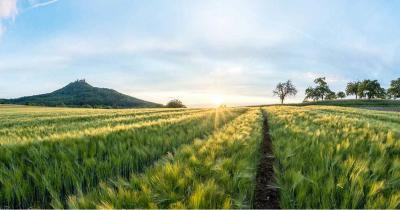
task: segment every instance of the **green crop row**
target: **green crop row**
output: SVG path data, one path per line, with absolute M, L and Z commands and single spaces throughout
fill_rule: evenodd
M 148 168 L 144 173 L 132 175 L 129 179 L 121 178 L 102 183 L 99 188 L 87 194 L 81 193 L 69 198 L 69 208 L 177 208 L 181 209 L 188 208 L 202 209 L 207 208 L 251 208 L 255 182 L 256 168 L 258 162 L 260 145 L 262 138 L 262 124 L 263 118 L 260 109 L 252 109 L 225 126 L 208 138 L 195 140 L 193 144 L 183 146 L 174 154 L 169 154 L 152 167 Z
M 43 107 L 24 106 L 10 105 L 0 105 L 0 119 L 14 120 L 23 121 L 28 121 L 44 119 L 72 117 L 88 116 L 110 115 L 115 114 L 134 113 L 151 112 L 156 112 L 162 110 L 168 110 L 166 109 L 98 109 L 76 108 L 65 108 Z
M 186 112 L 173 115 L 167 115 L 159 118 L 149 119 L 130 124 L 117 125 L 112 127 L 107 126 L 93 129 L 87 132 L 72 134 L 53 135 L 51 141 L 33 141 L 22 144 L 10 144 L 0 145 L 0 204 L 1 208 L 63 207 L 69 195 L 88 192 L 97 187 L 100 182 L 106 181 L 114 177 L 129 177 L 133 174 L 141 172 L 155 161 L 166 154 L 172 152 L 183 144 L 189 144 L 196 138 L 203 138 L 244 112 L 246 109 L 227 109 L 223 111 L 206 110 L 199 112 Z
M 280 190 L 280 203 L 282 208 L 400 208 L 400 124 L 396 118 L 399 114 L 334 107 L 320 107 L 316 106 L 304 107 L 266 107 L 273 143 L 273 150 L 277 160 L 274 167 L 277 185 Z
M 187 111 L 177 111 L 159 112 L 144 114 L 131 114 L 122 116 L 118 115 L 113 115 L 100 118 L 91 118 L 87 119 L 87 117 L 77 120 L 75 119 L 66 121 L 64 118 L 59 121 L 51 120 L 55 122 L 43 122 L 39 121 L 34 123 L 29 123 L 28 125 L 21 123 L 16 123 L 11 127 L 0 127 L 0 144 L 15 144 L 28 143 L 32 141 L 55 139 L 60 139 L 60 136 L 64 135 L 76 135 L 75 136 L 92 131 L 96 131 L 100 128 L 107 127 L 111 128 L 126 125 L 131 125 L 135 123 L 149 121 L 153 121 L 159 119 L 167 119 L 183 115 L 204 111 L 205 110 L 189 110 Z
M 0 109 L 0 125 L 2 128 L 6 128 L 18 126 L 18 127 L 23 126 L 29 127 L 29 126 L 37 124 L 54 124 L 73 123 L 83 121 L 91 121 L 101 119 L 110 119 L 118 117 L 127 117 L 136 116 L 166 112 L 171 112 L 188 111 L 183 109 L 178 110 L 166 109 L 144 110 L 137 110 L 133 109 L 117 111 L 109 112 L 103 112 L 97 111 L 93 113 L 89 112 L 83 112 L 78 114 L 74 112 L 70 113 L 63 111 L 65 110 L 51 112 L 45 116 L 34 114 L 36 113 L 27 113 L 19 114 L 5 115 L 3 109 Z
M 117 110 L 109 109 L 105 110 L 97 109 L 81 109 L 75 110 L 75 108 L 66 108 L 53 110 L 53 108 L 22 108 L 26 111 L 21 111 L 15 107 L 16 112 L 9 112 L 5 109 L 0 106 L 0 125 L 2 128 L 7 127 L 22 126 L 26 126 L 38 124 L 54 124 L 73 123 L 83 121 L 92 121 L 100 119 L 109 119 L 121 117 L 127 117 L 144 115 L 160 113 L 173 112 L 182 112 L 196 110 L 194 109 L 129 109 Z M 43 110 L 47 110 L 49 109 L 52 111 L 41 111 Z

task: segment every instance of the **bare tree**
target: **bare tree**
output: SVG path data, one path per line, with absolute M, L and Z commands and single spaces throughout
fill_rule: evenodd
M 278 83 L 274 91 L 273 90 L 273 94 L 278 96 L 280 98 L 281 102 L 282 105 L 284 101 L 287 96 L 295 96 L 297 93 L 297 91 L 295 87 L 290 80 L 287 81 L 282 83 L 283 82 Z

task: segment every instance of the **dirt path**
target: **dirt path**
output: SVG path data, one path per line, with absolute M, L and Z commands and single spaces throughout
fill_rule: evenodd
M 253 208 L 258 209 L 276 209 L 280 208 L 279 206 L 278 193 L 276 187 L 273 186 L 273 179 L 274 175 L 273 168 L 274 157 L 272 154 L 272 144 L 271 139 L 269 134 L 269 130 L 267 116 L 264 111 L 263 135 L 263 139 L 261 151 L 262 155 L 257 171 L 256 182 L 255 197 L 254 204 Z

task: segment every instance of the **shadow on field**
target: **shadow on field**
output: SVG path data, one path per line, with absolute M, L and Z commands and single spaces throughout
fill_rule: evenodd
M 267 115 L 264 111 L 263 113 L 264 118 L 263 127 L 263 141 L 261 147 L 261 156 L 257 171 L 256 182 L 255 197 L 254 204 L 253 208 L 258 209 L 280 209 L 279 204 L 277 188 L 273 184 L 274 174 L 273 169 L 274 157 L 272 153 L 272 144 L 271 139 L 269 133 L 269 129 Z

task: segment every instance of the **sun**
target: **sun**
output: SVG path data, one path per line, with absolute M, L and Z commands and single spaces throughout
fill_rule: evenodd
M 211 97 L 211 101 L 213 105 L 218 106 L 222 105 L 224 102 L 224 101 L 223 97 L 222 97 L 218 95 L 214 95 Z

